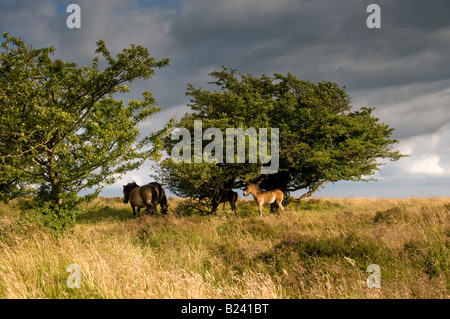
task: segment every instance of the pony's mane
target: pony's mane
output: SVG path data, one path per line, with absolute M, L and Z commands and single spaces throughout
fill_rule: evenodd
M 139 185 L 136 184 L 136 182 L 131 182 L 126 185 L 124 185 L 125 190 L 126 189 L 130 189 L 131 187 L 131 189 Z
M 249 183 L 248 186 L 252 186 L 253 187 L 258 191 L 262 191 L 262 190 L 258 185 L 253 183 Z

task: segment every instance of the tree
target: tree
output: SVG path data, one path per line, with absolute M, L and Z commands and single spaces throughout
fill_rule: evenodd
M 154 69 L 168 66 L 169 58 L 158 61 L 151 57 L 147 49 L 141 46 L 132 45 L 113 57 L 107 49 L 103 41 L 97 41 L 97 52 L 105 61 L 101 61 L 97 55 L 90 66 L 79 67 L 74 63 L 51 59 L 54 47 L 34 49 L 24 43 L 21 39 L 12 37 L 4 32 L 0 58 L 0 104 L 1 108 L 0 137 L 1 184 L 6 196 L 10 195 L 12 185 L 25 182 L 29 185 L 40 185 L 38 194 L 51 203 L 61 205 L 64 199 L 72 198 L 82 189 L 94 189 L 96 195 L 104 185 L 111 184 L 126 171 L 137 168 L 145 159 L 158 157 L 161 144 L 159 140 L 168 128 L 140 139 L 138 125 L 160 110 L 150 91 L 142 92 L 142 99 L 130 100 L 126 106 L 122 100 L 117 100 L 113 95 L 130 91 L 126 85 L 138 79 L 147 79 L 154 75 Z M 105 65 L 100 68 L 101 62 Z
M 210 74 L 215 80 L 209 83 L 215 85 L 219 88 L 213 92 L 189 85 L 186 95 L 192 96 L 190 106 L 193 112 L 185 115 L 175 126 L 179 128 L 187 128 L 192 132 L 194 120 L 203 120 L 203 129 L 214 127 L 224 130 L 228 127 L 241 128 L 279 128 L 280 135 L 279 148 L 279 169 L 277 173 L 262 175 L 259 170 L 261 163 L 251 163 L 231 164 L 223 163 L 207 164 L 215 169 L 204 170 L 205 174 L 202 179 L 192 178 L 194 170 L 189 169 L 186 164 L 176 164 L 169 158 L 160 163 L 160 177 L 168 182 L 172 190 L 191 197 L 198 196 L 211 180 L 226 181 L 226 188 L 239 188 L 249 181 L 256 182 L 264 189 L 281 188 L 286 194 L 303 189 L 305 190 L 304 196 L 309 196 L 326 182 L 371 180 L 370 176 L 383 165 L 380 159 L 398 160 L 402 155 L 391 147 L 398 141 L 390 137 L 393 131 L 388 125 L 379 123 L 379 119 L 372 115 L 373 108 L 364 107 L 356 111 L 351 111 L 350 98 L 344 88 L 339 87 L 336 83 L 324 82 L 314 83 L 298 79 L 293 74 L 255 77 L 249 74 L 236 77 L 236 71 L 225 68 Z M 168 154 L 177 142 L 167 138 L 164 143 Z M 218 200 L 213 196 L 207 204 L 211 205 Z M 180 186 L 180 174 L 184 179 Z M 197 185 L 202 180 L 204 185 Z

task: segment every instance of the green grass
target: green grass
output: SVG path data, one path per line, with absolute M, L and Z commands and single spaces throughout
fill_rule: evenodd
M 57 236 L 32 226 L 17 226 L 18 215 L 17 202 L 0 205 L 0 298 L 450 298 L 450 198 L 374 199 L 311 199 L 287 205 L 284 212 L 270 214 L 268 205 L 260 218 L 254 201 L 242 200 L 237 202 L 238 215 L 234 215 L 228 206 L 223 210 L 221 205 L 215 216 L 183 215 L 176 208 L 184 201 L 170 198 L 169 216 L 163 218 L 146 216 L 132 218 L 131 208 L 118 198 L 101 198 L 86 206 L 78 217 L 73 231 Z M 381 269 L 381 289 L 369 289 L 366 284 L 367 268 L 371 264 L 378 264 Z M 65 271 L 70 264 L 77 264 L 81 270 L 81 289 L 69 289 L 65 283 L 69 274 Z

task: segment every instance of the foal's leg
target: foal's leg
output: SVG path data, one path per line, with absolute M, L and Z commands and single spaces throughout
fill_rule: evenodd
M 263 202 L 261 202 L 257 205 L 259 205 L 259 209 L 260 217 L 262 217 L 262 210 Z
M 273 213 L 277 212 L 278 208 L 278 206 L 275 206 L 279 203 L 277 201 L 273 201 L 275 202 L 271 203 L 271 208 L 270 212 Z
M 284 208 L 282 204 L 282 197 L 281 199 L 277 199 L 277 203 L 279 207 L 280 207 L 283 212 L 284 210 Z

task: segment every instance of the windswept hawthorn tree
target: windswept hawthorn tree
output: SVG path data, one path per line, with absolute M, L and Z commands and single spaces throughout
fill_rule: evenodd
M 398 160 L 402 155 L 392 147 L 398 141 L 390 137 L 394 130 L 372 115 L 373 108 L 364 107 L 355 111 L 351 111 L 350 98 L 345 89 L 332 82 L 325 82 L 314 83 L 298 79 L 293 74 L 255 77 L 249 74 L 237 76 L 235 70 L 225 68 L 210 74 L 214 79 L 210 84 L 215 84 L 218 89 L 213 92 L 189 85 L 186 94 L 191 97 L 190 106 L 193 112 L 186 114 L 175 126 L 188 129 L 192 136 L 194 120 L 202 120 L 204 130 L 210 127 L 216 127 L 225 132 L 225 128 L 278 128 L 280 133 L 279 142 L 279 169 L 277 173 L 264 175 L 260 173 L 261 164 L 246 163 L 236 164 L 226 164 L 226 154 L 224 154 L 224 163 L 176 163 L 168 158 L 160 164 L 160 177 L 175 193 L 199 200 L 201 204 L 213 207 L 217 202 L 221 191 L 241 187 L 248 181 L 260 183 L 260 187 L 268 190 L 278 188 L 288 193 L 304 189 L 303 196 L 309 196 L 326 182 L 367 180 L 382 164 L 381 159 Z M 172 149 L 177 142 L 167 138 L 165 142 L 166 151 L 170 154 Z
M 138 79 L 147 79 L 154 75 L 154 69 L 168 66 L 169 58 L 157 61 L 149 55 L 148 50 L 141 46 L 132 45 L 113 57 L 101 40 L 97 42 L 96 56 L 90 66 L 79 67 L 74 63 L 50 58 L 54 51 L 53 47 L 34 49 L 21 40 L 4 33 L 0 58 L 0 105 L 1 109 L 0 130 L 0 189 L 4 198 L 13 195 L 17 185 L 39 185 L 38 197 L 57 209 L 66 203 L 76 201 L 78 191 L 85 189 L 95 189 L 95 196 L 104 185 L 111 184 L 124 172 L 137 168 L 145 159 L 158 157 L 162 145 L 160 139 L 168 127 L 147 137 L 140 137 L 138 125 L 160 110 L 150 91 L 142 92 L 142 99 L 130 100 L 126 105 L 115 97 L 119 94 L 130 91 L 126 85 Z M 104 61 L 104 67 L 99 68 L 101 57 Z

